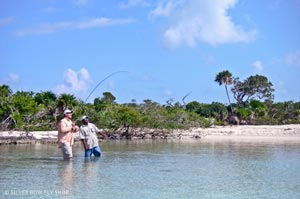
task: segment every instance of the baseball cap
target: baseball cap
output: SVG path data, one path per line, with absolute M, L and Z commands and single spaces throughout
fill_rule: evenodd
M 88 116 L 84 115 L 82 118 L 82 120 L 84 120 L 88 119 Z
M 72 113 L 74 112 L 68 109 L 67 108 L 64 112 L 64 114 Z

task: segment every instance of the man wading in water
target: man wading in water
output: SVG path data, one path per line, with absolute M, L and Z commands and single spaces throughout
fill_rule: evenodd
M 106 134 L 102 133 L 94 124 L 90 123 L 89 124 L 88 116 L 83 116 L 82 119 L 83 126 L 82 124 L 79 131 L 79 137 L 81 140 L 83 144 L 85 151 L 85 157 L 91 157 L 93 153 L 94 155 L 95 156 L 100 157 L 101 155 L 101 150 L 99 146 L 97 135 L 98 132 L 103 138 L 107 138 Z
M 79 128 L 76 124 L 72 122 L 72 115 L 73 111 L 66 109 L 64 112 L 64 118 L 59 122 L 58 127 L 58 144 L 59 148 L 61 148 L 64 160 L 71 160 L 73 156 L 72 151 L 72 146 L 74 142 L 73 133 L 74 133 L 78 132 Z

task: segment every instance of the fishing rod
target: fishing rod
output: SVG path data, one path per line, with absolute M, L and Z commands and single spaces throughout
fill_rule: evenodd
M 82 103 L 80 107 L 81 107 L 82 110 L 85 103 L 86 105 L 86 103 L 89 98 L 93 93 L 104 81 L 113 76 L 120 73 L 129 73 L 129 71 L 117 71 L 115 72 L 114 72 L 110 74 L 100 81 L 93 89 L 89 94 L 85 100 L 84 103 Z M 84 110 L 83 113 L 84 116 L 86 114 Z M 80 121 L 80 119 L 75 120 L 78 121 Z
M 114 72 L 105 77 L 104 79 L 100 81 L 90 93 L 86 99 L 85 99 L 84 103 L 86 103 L 89 98 L 92 94 L 99 86 L 100 85 L 106 80 L 112 76 L 117 74 L 120 73 L 124 73 L 125 72 L 130 73 L 127 71 L 118 71 Z

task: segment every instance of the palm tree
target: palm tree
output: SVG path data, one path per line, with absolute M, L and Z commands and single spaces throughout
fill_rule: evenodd
M 40 112 L 40 116 L 51 114 L 54 118 L 56 113 L 57 100 L 57 96 L 51 91 L 43 91 L 38 93 L 37 92 L 34 96 L 34 100 L 40 105 L 43 105 L 44 107 L 42 111 Z
M 57 96 L 51 91 L 44 91 L 42 92 L 36 93 L 34 97 L 35 101 L 39 104 L 42 104 L 46 106 L 47 108 L 55 102 L 56 102 L 57 98 Z
M 61 112 L 62 112 L 66 109 L 68 108 L 71 109 L 77 106 L 78 104 L 78 102 L 75 96 L 71 94 L 68 94 L 65 93 L 61 94 L 58 98 L 58 107 Z
M 228 90 L 227 85 L 231 85 L 233 80 L 232 75 L 228 70 L 224 70 L 224 71 L 218 73 L 216 76 L 214 81 L 219 83 L 219 85 L 223 85 L 224 83 L 225 87 L 227 96 L 230 106 L 231 110 L 232 115 L 233 113 L 233 111 L 232 106 L 228 92 Z
M 1 85 L 0 88 L 0 97 L 7 97 L 11 96 L 12 92 L 11 88 L 7 85 Z

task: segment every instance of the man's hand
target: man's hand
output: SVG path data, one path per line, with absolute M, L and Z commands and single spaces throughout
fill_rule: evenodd
M 102 139 L 108 139 L 108 136 L 103 132 L 99 131 L 98 133 L 104 138 Z
M 72 132 L 78 132 L 79 131 L 79 127 L 74 123 L 72 123 Z
M 84 150 L 87 150 L 88 149 L 86 141 L 86 139 L 81 139 L 81 140 L 83 144 Z

